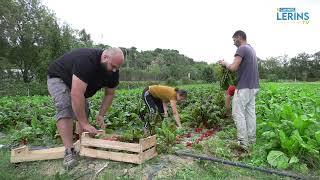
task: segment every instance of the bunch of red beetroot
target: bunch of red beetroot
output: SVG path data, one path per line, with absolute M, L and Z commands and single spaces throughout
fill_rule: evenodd
M 217 128 L 213 129 L 210 129 L 202 133 L 201 132 L 204 130 L 201 128 L 195 128 L 194 131 L 195 133 L 201 133 L 201 134 L 200 137 L 197 138 L 194 143 L 197 144 L 199 144 L 202 140 L 207 139 L 213 136 L 218 130 Z M 192 137 L 192 133 L 191 132 L 187 132 L 189 133 L 183 135 L 179 135 L 176 137 L 176 141 L 178 144 L 181 143 L 181 140 L 183 137 L 190 138 Z M 190 141 L 186 143 L 186 147 L 192 147 L 192 142 Z

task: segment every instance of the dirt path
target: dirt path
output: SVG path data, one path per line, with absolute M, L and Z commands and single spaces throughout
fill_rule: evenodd
M 179 169 L 187 165 L 194 166 L 194 160 L 189 158 L 183 158 L 173 155 L 159 155 L 156 159 L 148 161 L 141 165 L 137 165 L 118 162 L 89 158 L 81 158 L 77 166 L 69 171 L 64 170 L 61 160 L 48 161 L 39 163 L 41 167 L 39 170 L 43 176 L 47 176 L 52 177 L 57 175 L 62 176 L 69 176 L 73 179 L 77 179 L 81 180 L 105 178 L 115 179 L 117 177 L 124 177 L 136 179 L 139 178 L 143 179 L 148 180 L 156 178 L 165 178 L 169 176 L 174 176 Z M 96 175 L 99 170 L 101 170 L 98 175 Z

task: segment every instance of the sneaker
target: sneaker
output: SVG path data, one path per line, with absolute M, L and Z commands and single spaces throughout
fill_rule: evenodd
M 250 138 L 249 140 L 249 144 L 255 144 L 256 142 L 256 138 L 254 137 L 255 138 Z
M 248 152 L 249 148 L 247 144 L 245 144 L 241 141 L 238 141 L 237 143 L 240 148 L 240 150 L 245 151 L 243 152 Z
M 77 157 L 77 153 L 74 148 L 67 148 L 69 149 L 65 149 L 65 153 L 64 158 L 63 165 L 67 170 L 71 169 L 76 166 L 77 162 L 76 157 Z

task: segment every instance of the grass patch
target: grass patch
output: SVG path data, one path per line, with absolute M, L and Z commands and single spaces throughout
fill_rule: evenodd
M 235 167 L 228 166 L 207 161 L 199 161 L 196 166 L 186 166 L 182 168 L 177 172 L 175 176 L 166 178 L 167 179 L 182 179 L 186 180 L 199 179 L 205 180 L 220 179 L 240 179 L 244 180 L 244 179 L 248 180 L 261 179 L 275 180 L 282 179 L 287 180 L 291 179 L 287 177 L 282 177 L 249 170 Z
M 10 162 L 10 151 L 8 150 L 4 149 L 0 150 L 0 175 L 0 179 L 12 180 L 21 179 L 48 179 L 43 176 L 42 176 L 38 170 L 40 166 L 39 163 L 35 162 L 30 163 L 12 164 Z

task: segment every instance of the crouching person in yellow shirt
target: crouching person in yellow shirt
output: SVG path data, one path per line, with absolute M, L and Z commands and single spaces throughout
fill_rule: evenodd
M 187 97 L 187 91 L 180 89 L 162 85 L 151 85 L 153 86 L 146 87 L 142 93 L 142 97 L 145 103 L 149 110 L 149 113 L 155 113 L 158 111 L 161 116 L 164 117 L 168 117 L 168 111 L 167 113 L 168 105 L 170 103 L 176 123 L 179 128 L 181 128 L 181 123 L 179 114 L 177 110 L 177 101 L 182 101 L 186 99 Z

